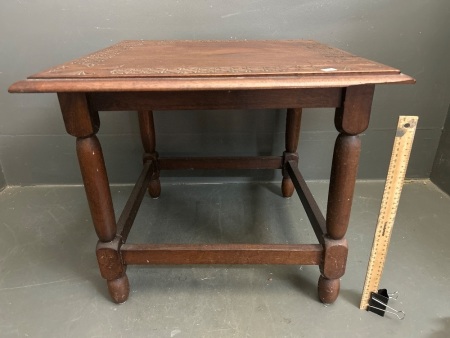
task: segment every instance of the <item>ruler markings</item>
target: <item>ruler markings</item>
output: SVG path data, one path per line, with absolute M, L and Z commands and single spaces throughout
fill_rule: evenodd
M 415 133 L 417 125 L 418 117 L 414 116 L 400 116 L 398 121 L 397 130 L 387 176 L 378 219 L 367 271 L 362 297 L 360 305 L 360 309 L 367 309 L 371 292 L 377 292 L 381 278 L 382 272 L 386 258 L 388 248 L 401 193 Z

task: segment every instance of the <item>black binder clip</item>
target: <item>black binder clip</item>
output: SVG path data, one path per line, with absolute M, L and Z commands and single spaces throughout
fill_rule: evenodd
M 366 310 L 372 312 L 381 316 L 385 316 L 385 313 L 389 313 L 395 315 L 398 319 L 402 320 L 405 318 L 405 314 L 403 311 L 397 310 L 387 305 L 389 300 L 390 299 L 397 300 L 398 296 L 398 291 L 392 294 L 388 294 L 387 289 L 381 289 L 376 293 L 372 292 L 369 300 L 369 304 Z

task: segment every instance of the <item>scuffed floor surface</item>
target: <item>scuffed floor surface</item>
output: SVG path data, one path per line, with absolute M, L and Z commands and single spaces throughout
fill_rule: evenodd
M 317 299 L 316 286 L 319 272 L 316 266 L 240 266 L 128 267 L 128 273 L 132 290 L 128 301 L 119 307 L 109 300 L 105 283 L 99 276 L 95 255 L 96 239 L 82 187 L 46 187 L 8 188 L 0 193 L 0 337 L 7 337 L 330 337 L 450 337 L 450 198 L 428 181 L 405 184 L 381 286 L 391 291 L 400 291 L 400 300 L 391 304 L 407 313 L 403 321 L 362 311 L 358 309 L 383 188 L 383 182 L 358 182 L 356 190 L 352 218 L 347 237 L 350 249 L 346 275 L 341 279 L 341 296 L 333 306 L 324 306 Z M 128 242 L 238 243 L 315 243 L 314 236 L 298 198 L 282 199 L 277 184 L 227 184 L 223 185 L 163 185 L 162 198 L 155 200 L 145 197 Z M 113 200 L 117 209 L 121 210 L 131 190 L 129 186 L 112 187 Z M 326 202 L 327 183 L 313 182 L 309 184 L 323 211 Z

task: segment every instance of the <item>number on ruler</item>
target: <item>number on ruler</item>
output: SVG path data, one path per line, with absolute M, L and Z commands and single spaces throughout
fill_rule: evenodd
M 367 307 L 371 292 L 377 292 L 388 248 L 390 238 L 398 206 L 402 188 L 413 140 L 418 118 L 413 116 L 401 116 L 399 120 L 387 177 L 375 234 L 363 291 L 363 295 L 360 306 L 361 309 L 366 309 Z

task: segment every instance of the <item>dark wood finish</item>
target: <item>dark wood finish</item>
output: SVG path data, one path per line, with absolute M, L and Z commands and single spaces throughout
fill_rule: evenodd
M 109 185 L 100 144 L 96 136 L 95 135 L 85 138 L 77 138 L 77 152 L 81 171 L 92 218 L 96 232 L 101 244 L 108 244 L 115 239 L 117 229 L 115 219 Z M 119 248 L 114 249 L 111 247 L 106 248 L 99 246 L 100 250 L 97 253 L 98 262 L 102 276 L 107 279 L 107 283 L 110 294 L 113 300 L 117 303 L 122 303 L 128 298 L 129 290 L 128 281 L 120 255 Z
M 318 295 L 321 302 L 325 304 L 330 304 L 334 303 L 337 298 L 339 294 L 340 288 L 340 279 L 328 279 L 322 276 L 319 277 L 318 288 Z
M 58 93 L 58 97 L 67 133 L 76 137 L 86 137 L 97 133 L 100 126 L 100 122 L 98 112 L 90 109 L 86 95 L 82 93 Z
M 293 40 L 285 41 L 124 41 L 105 49 L 36 74 L 10 87 L 10 92 L 87 92 L 124 91 L 217 90 L 295 88 L 330 88 L 345 87 L 363 84 L 390 83 L 415 83 L 411 77 L 401 74 L 399 70 L 371 61 L 313 41 Z
M 128 299 L 129 293 L 129 282 L 126 273 L 126 265 L 123 264 L 120 249 L 122 242 L 121 237 L 117 236 L 110 242 L 103 242 L 99 241 L 97 244 L 96 253 L 100 271 L 102 277 L 106 279 L 109 293 L 114 302 L 119 304 L 124 302 Z
M 414 84 L 415 80 L 405 74 L 376 75 L 344 75 L 340 76 L 332 75 L 316 76 L 274 77 L 244 77 L 237 80 L 231 77 L 215 78 L 195 78 L 189 79 L 188 84 L 176 78 L 164 78 L 155 80 L 143 78 L 122 79 L 118 78 L 92 79 L 76 79 L 70 80 L 66 79 L 36 80 L 27 80 L 18 82 L 10 86 L 8 90 L 11 93 L 38 93 L 71 92 L 124 92 L 131 91 L 138 92 L 161 91 L 187 91 L 236 90 L 243 91 L 250 90 L 316 88 L 344 88 L 350 86 L 356 86 L 367 83 L 374 84 L 388 84 L 392 83 L 405 84 Z
M 156 145 L 153 112 L 150 110 L 139 110 L 138 113 L 139 122 L 141 139 L 145 153 L 155 154 L 156 150 Z M 105 109 L 98 109 L 101 110 L 107 110 Z M 120 108 L 115 110 L 121 110 Z
M 79 163 L 89 205 L 95 229 L 100 240 L 104 242 L 112 241 L 116 234 L 116 225 L 113 207 L 108 180 L 107 176 L 101 147 L 97 137 L 95 135 L 87 138 L 78 138 L 76 142 L 76 146 Z
M 369 124 L 371 107 L 374 91 L 374 85 L 367 85 L 356 87 L 350 87 L 346 89 L 343 106 L 336 109 L 335 118 L 336 129 L 341 132 L 336 141 L 333 157 L 328 200 L 327 215 L 327 233 L 330 238 L 335 239 L 340 239 L 344 237 L 346 232 L 350 216 L 354 187 L 356 179 L 361 145 L 360 137 L 356 135 L 365 131 Z
M 334 151 L 333 157 L 327 208 L 327 235 L 334 239 L 339 239 L 343 238 L 346 232 L 350 216 L 352 202 L 357 173 L 361 143 L 359 136 L 348 136 L 344 134 L 340 134 L 337 138 Z
M 326 220 L 327 234 L 328 239 L 324 254 L 324 260 L 320 266 L 322 272 L 321 279 L 319 279 L 319 297 L 325 303 L 329 303 L 334 302 L 338 295 L 340 282 L 333 272 L 330 277 L 325 274 L 330 270 L 326 267 L 331 264 L 337 267 L 343 267 L 342 274 L 344 273 L 347 256 L 347 249 L 342 249 L 341 243 L 346 233 L 349 221 L 358 166 L 361 144 L 359 136 L 352 136 L 341 133 L 337 138 L 333 156 L 328 199 Z
M 335 119 L 335 126 L 338 131 L 350 135 L 356 135 L 361 133 L 366 130 L 369 124 L 371 108 L 375 87 L 374 85 L 363 85 L 365 86 L 347 87 L 345 92 L 343 105 L 336 110 Z
M 192 244 L 188 245 L 178 244 L 124 244 L 121 249 L 123 260 L 125 264 L 139 264 L 143 265 L 150 264 L 288 264 L 311 265 L 317 265 L 321 263 L 323 250 L 321 245 L 308 244 L 296 245 L 256 244 L 224 244 L 198 245 Z
M 113 301 L 118 304 L 124 303 L 128 298 L 130 289 L 128 277 L 125 273 L 123 276 L 117 279 L 113 280 L 107 280 L 107 284 L 109 293 Z
M 282 157 L 272 156 L 261 156 L 259 157 L 179 157 L 165 158 L 161 157 L 159 160 L 160 169 L 164 170 L 195 169 L 282 169 Z
M 148 186 L 151 179 L 153 163 L 152 161 L 145 162 L 141 173 L 136 183 L 124 208 L 118 221 L 117 226 L 117 233 L 121 238 L 123 243 L 125 243 L 134 221 L 140 206 L 146 190 Z
M 358 135 L 367 129 L 369 122 L 374 89 L 374 85 L 364 85 L 346 88 L 342 106 L 336 109 L 335 118 L 335 126 L 340 133 L 336 140 L 333 156 L 328 198 L 326 221 L 327 233 L 326 244 L 324 248 L 324 259 L 320 267 L 322 275 L 319 281 L 319 296 L 324 298 L 326 302 L 333 302 L 337 297 L 339 290 L 339 278 L 344 274 L 348 251 L 346 241 L 343 239 L 346 233 L 349 222 L 361 147 L 361 141 Z
M 293 153 L 297 154 L 301 124 L 302 109 L 300 108 L 295 109 L 291 108 L 287 110 L 286 119 L 285 147 L 285 157 L 287 153 L 293 154 Z M 286 169 L 287 162 L 284 162 L 283 175 L 281 190 L 284 197 L 292 197 L 294 190 L 294 185 Z
M 139 110 L 138 113 L 139 119 L 140 133 L 142 142 L 146 156 L 151 158 L 154 163 L 152 167 L 153 169 L 151 179 L 148 183 L 148 187 L 149 195 L 153 198 L 159 198 L 161 191 L 161 186 L 159 177 L 160 173 L 158 162 L 158 154 L 156 151 L 156 143 L 153 113 L 151 110 Z
M 150 196 L 155 199 L 159 198 L 159 197 L 161 193 L 161 188 L 160 179 L 159 178 L 150 180 L 148 186 L 148 191 Z
M 98 130 L 100 124 L 97 112 L 91 110 L 85 95 L 78 93 L 60 93 L 58 97 L 67 132 L 77 138 L 76 146 L 79 163 L 89 205 L 95 229 L 100 240 L 106 242 L 110 241 L 115 237 L 116 231 L 116 226 L 114 213 L 104 161 L 101 146 L 95 134 Z
M 287 110 L 286 120 L 286 124 L 285 143 L 286 152 L 292 153 L 296 153 L 298 147 L 299 139 L 301 124 L 302 108 L 291 109 L 293 108 Z
M 107 281 L 108 289 L 113 300 L 117 303 L 122 303 L 128 298 L 129 290 L 128 279 L 125 273 L 125 267 L 122 262 L 116 235 L 117 229 L 108 179 L 100 143 L 96 135 L 100 124 L 98 113 L 90 108 L 86 95 L 78 93 L 59 93 L 58 96 L 67 132 L 77 138 L 76 143 L 77 154 L 91 215 L 99 241 L 96 253 L 101 274 Z
M 323 263 L 320 267 L 322 275 L 328 279 L 337 279 L 343 276 L 345 272 L 347 256 L 348 254 L 348 247 L 346 239 L 337 240 L 333 240 L 329 238 L 325 238 L 324 249 Z
M 319 299 L 325 303 L 333 303 L 339 294 L 340 277 L 344 274 L 348 250 L 345 235 L 348 225 L 360 151 L 359 136 L 368 126 L 375 85 L 387 83 L 414 83 L 415 80 L 396 69 L 311 41 L 294 40 L 278 41 L 139 41 L 122 42 L 100 51 L 39 73 L 9 87 L 9 92 L 57 92 L 67 132 L 77 138 L 77 153 L 94 225 L 100 241 L 97 247 L 97 255 L 101 274 L 107 281 L 109 291 L 114 301 L 120 303 L 127 299 L 129 292 L 129 282 L 125 271 L 128 264 L 319 264 L 321 274 L 318 285 Z M 320 244 L 315 245 L 223 244 L 206 245 L 154 244 L 123 244 L 130 230 L 147 186 L 152 197 L 160 195 L 159 169 L 283 169 L 282 196 L 292 196 L 295 187 L 304 206 Z M 249 157 L 175 158 L 159 158 L 156 148 L 152 110 L 183 109 L 253 109 L 258 108 L 287 108 L 285 150 L 282 156 Z M 116 227 L 109 186 L 100 144 L 96 136 L 99 126 L 98 112 L 102 110 L 138 110 L 144 152 L 144 169 L 133 190 Z M 321 213 L 298 168 L 297 148 L 299 137 L 301 108 L 336 107 L 335 126 L 340 133 L 336 141 L 333 157 L 326 218 Z
M 287 164 L 287 170 L 290 176 L 307 215 L 309 219 L 318 240 L 321 244 L 325 244 L 324 240 L 324 236 L 326 232 L 326 222 L 324 217 L 313 196 L 310 191 L 297 166 L 297 163 L 293 161 L 289 161 Z
M 192 109 L 266 109 L 284 107 L 302 107 L 306 108 L 329 107 L 339 107 L 342 101 L 342 88 L 304 88 L 300 89 L 232 90 L 206 91 L 132 92 L 110 92 L 90 93 L 88 97 L 93 108 L 100 111 L 135 110 L 139 111 L 144 109 L 161 110 Z
M 152 41 L 137 40 L 133 41 L 123 41 L 100 51 L 31 76 L 30 79 L 75 78 L 128 78 L 132 77 L 155 78 L 229 77 L 256 76 L 289 76 L 309 74 L 319 76 L 332 72 L 339 75 L 375 74 L 380 75 L 400 74 L 399 70 L 365 59 L 311 40 L 243 41 L 228 40 L 224 41 Z M 336 68 L 330 71 L 330 67 Z
M 96 249 L 97 260 L 99 265 L 100 272 L 103 278 L 107 280 L 114 280 L 119 278 L 125 274 L 126 268 L 122 262 L 120 251 L 120 247 L 122 242 L 120 237 L 115 237 L 112 241 L 108 242 L 104 242 L 98 241 Z

